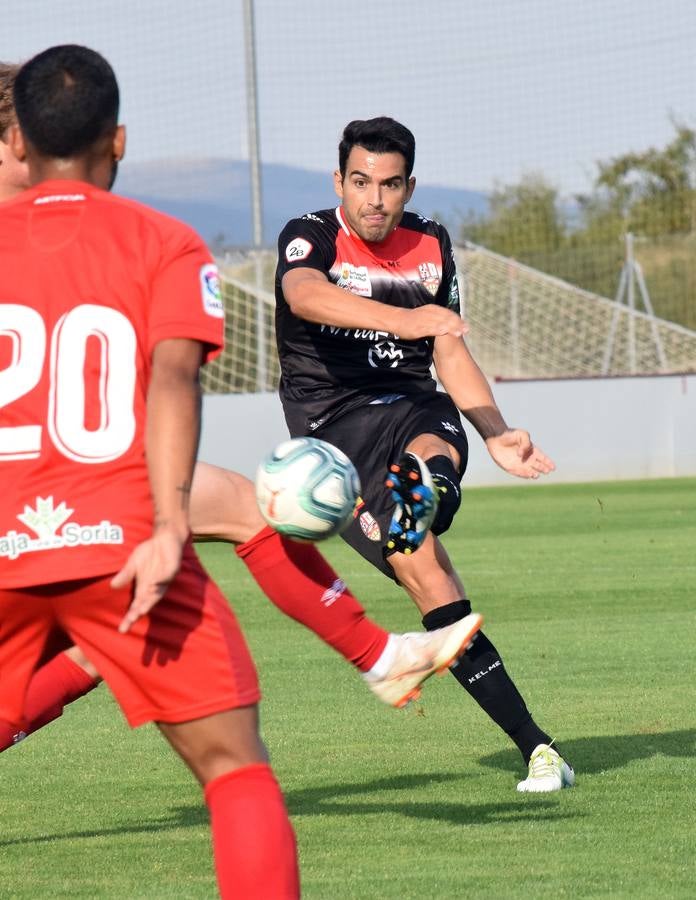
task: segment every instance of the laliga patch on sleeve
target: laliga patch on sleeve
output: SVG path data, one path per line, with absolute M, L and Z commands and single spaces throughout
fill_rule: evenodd
M 291 263 L 302 260 L 309 256 L 313 248 L 312 244 L 304 238 L 299 237 L 292 240 L 287 246 L 285 252 L 286 260 Z
M 202 266 L 200 270 L 200 276 L 201 294 L 204 312 L 208 315 L 217 318 L 224 318 L 224 305 L 222 299 L 218 269 L 216 265 L 209 263 Z

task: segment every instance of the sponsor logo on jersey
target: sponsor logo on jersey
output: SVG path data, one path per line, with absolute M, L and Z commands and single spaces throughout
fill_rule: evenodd
M 356 294 L 363 296 L 372 297 L 372 287 L 367 266 L 355 266 L 347 262 L 342 262 L 340 266 L 339 275 L 337 282 L 337 286 Z
M 326 607 L 329 607 L 339 599 L 345 593 L 346 585 L 341 579 L 337 579 L 333 582 L 332 586 L 325 591 L 319 601 Z
M 455 276 L 452 280 L 450 286 L 448 300 L 448 306 L 458 309 L 459 307 L 460 297 L 457 278 Z
M 431 295 L 435 296 L 440 286 L 441 281 L 439 271 L 436 265 L 432 262 L 420 263 L 418 269 L 419 275 L 421 282 Z
M 454 434 L 459 434 L 459 429 L 455 425 L 448 421 L 442 420 L 441 424 L 446 430 Z
M 43 205 L 51 203 L 70 202 L 78 202 L 86 200 L 86 196 L 83 194 L 77 193 L 79 194 L 57 194 L 39 197 L 33 201 L 34 205 Z
M 396 368 L 403 359 L 403 350 L 397 348 L 392 341 L 381 341 L 371 346 L 368 352 L 368 361 L 370 366 L 374 368 Z
M 0 535 L 0 557 L 6 557 L 12 560 L 27 552 L 79 546 L 88 546 L 100 544 L 124 544 L 123 527 L 104 519 L 98 524 L 84 525 L 68 521 L 74 512 L 62 500 L 56 507 L 53 497 L 44 498 L 36 497 L 35 509 L 26 504 L 23 513 L 17 515 L 17 519 L 34 533 L 35 537 L 24 531 L 9 530 L 5 535 Z
M 303 220 L 307 220 L 316 222 L 321 224 L 325 223 L 323 219 L 315 214 L 310 212 L 305 214 L 301 217 Z
M 199 274 L 201 289 L 201 293 L 203 308 L 206 314 L 212 317 L 219 318 L 224 318 L 224 306 L 221 293 L 219 273 L 216 265 L 209 263 L 202 266 Z
M 286 260 L 291 263 L 299 261 L 308 257 L 312 251 L 313 245 L 307 240 L 298 236 L 288 244 L 285 251 Z
M 365 511 L 360 514 L 359 519 L 360 525 L 363 532 L 368 539 L 375 542 L 381 540 L 381 531 L 378 523 L 375 519 L 368 511 Z

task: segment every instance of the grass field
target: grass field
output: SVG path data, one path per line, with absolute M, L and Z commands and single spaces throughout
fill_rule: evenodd
M 695 647 L 696 631 L 696 480 L 678 480 L 569 486 L 542 485 L 470 490 L 446 545 L 465 577 L 475 607 L 487 616 L 487 628 L 541 725 L 554 734 L 579 775 L 576 789 L 553 795 L 517 795 L 514 784 L 523 773 L 517 753 L 449 676 L 428 682 L 420 705 L 398 713 L 375 701 L 355 674 L 312 635 L 282 617 L 256 590 L 248 574 L 227 547 L 206 545 L 200 555 L 233 600 L 254 651 L 264 688 L 263 727 L 299 838 L 304 895 L 309 898 L 382 898 L 693 897 L 696 893 L 696 757 Z M 152 727 L 129 733 L 105 689 L 101 688 L 70 708 L 63 718 L 2 757 L 0 898 L 195 898 L 215 896 L 205 815 L 197 788 Z M 395 630 L 417 629 L 418 616 L 398 590 L 376 574 L 338 541 L 325 549 L 376 619 Z

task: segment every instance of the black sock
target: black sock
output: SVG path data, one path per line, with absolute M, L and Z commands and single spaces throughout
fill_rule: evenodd
M 441 534 L 448 530 L 459 507 L 461 502 L 460 476 L 449 457 L 445 455 L 440 455 L 429 458 L 426 462 L 436 488 L 439 500 L 436 515 L 430 530 L 437 535 Z
M 551 738 L 537 726 L 528 710 L 522 697 L 506 671 L 499 654 L 484 633 L 479 632 L 474 639 L 473 645 L 451 669 L 452 674 L 496 724 L 505 731 L 518 747 L 527 765 L 533 749 L 539 744 L 551 744 Z M 471 606 L 468 600 L 461 600 L 433 610 L 426 614 L 422 621 L 426 630 L 430 631 L 453 623 L 471 612 Z

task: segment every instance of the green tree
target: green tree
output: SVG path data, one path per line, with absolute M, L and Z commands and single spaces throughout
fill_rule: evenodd
M 696 131 L 674 121 L 675 135 L 664 149 L 651 148 L 641 153 L 631 152 L 599 164 L 593 192 L 590 196 L 578 198 L 583 217 L 583 230 L 590 241 L 597 234 L 607 235 L 630 231 L 646 236 L 693 231 L 696 226 Z
M 465 221 L 462 228 L 462 237 L 483 245 L 501 254 L 521 259 L 533 252 L 549 252 L 557 250 L 563 245 L 566 235 L 566 225 L 559 207 L 557 190 L 540 174 L 531 173 L 523 176 L 519 184 L 497 186 L 490 197 L 489 210 L 485 216 Z

